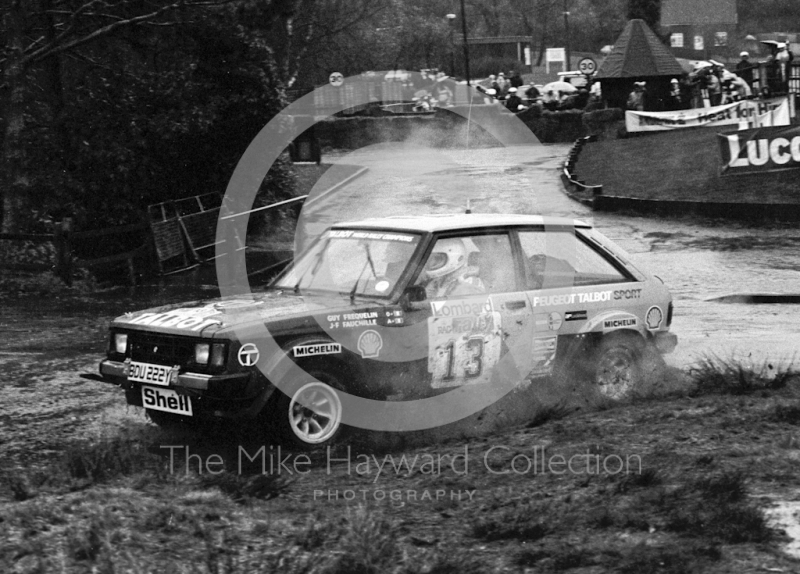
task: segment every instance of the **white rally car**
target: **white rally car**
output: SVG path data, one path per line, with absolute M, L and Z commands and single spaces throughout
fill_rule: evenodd
M 410 400 L 439 395 L 464 385 L 491 385 L 499 375 L 498 365 L 512 353 L 520 379 L 551 376 L 555 369 L 588 379 L 601 394 L 613 399 L 625 397 L 643 377 L 643 356 L 673 351 L 678 338 L 669 332 L 673 309 L 671 296 L 663 282 L 631 264 L 625 253 L 589 225 L 579 221 L 527 215 L 463 214 L 381 218 L 340 224 L 331 227 L 262 292 L 252 295 L 189 303 L 124 314 L 112 322 L 107 358 L 99 365 L 103 380 L 123 386 L 129 404 L 143 406 L 155 421 L 266 417 L 288 438 L 303 445 L 324 444 L 337 435 L 344 413 L 338 390 L 372 399 Z M 266 372 L 293 372 L 276 368 L 286 361 L 300 367 L 289 381 L 271 381 Z M 257 338 L 266 331 L 275 346 L 265 346 Z

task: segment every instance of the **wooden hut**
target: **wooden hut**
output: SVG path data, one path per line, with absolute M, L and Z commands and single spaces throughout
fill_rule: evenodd
M 612 51 L 602 63 L 595 78 L 601 82 L 603 97 L 609 107 L 625 108 L 627 98 L 634 87 L 634 82 L 646 81 L 647 90 L 645 105 L 647 111 L 659 111 L 664 108 L 663 103 L 667 101 L 670 89 L 670 79 L 680 78 L 685 72 L 677 60 L 643 20 L 635 19 L 630 21 L 615 43 Z

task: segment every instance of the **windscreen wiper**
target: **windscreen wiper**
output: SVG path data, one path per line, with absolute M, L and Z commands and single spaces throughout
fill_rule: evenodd
M 368 243 L 364 245 L 367 261 L 366 261 L 353 287 L 350 292 L 350 300 L 351 304 L 354 302 L 356 291 L 364 272 L 368 265 L 369 265 L 374 278 L 378 279 L 374 263 L 372 259 Z
M 349 293 L 349 296 L 351 304 L 354 302 L 356 292 L 362 276 L 367 267 L 368 263 L 369 262 L 365 262 L 364 266 L 363 266 L 361 271 L 358 276 L 355 283 Z
M 313 279 L 318 271 L 322 261 L 322 252 L 325 250 L 320 250 L 316 255 L 316 259 L 313 267 L 310 272 L 311 273 L 309 282 Z M 296 294 L 299 294 L 300 287 L 300 283 L 301 283 L 306 274 L 305 273 L 300 277 L 299 277 L 298 281 L 293 288 L 293 292 Z

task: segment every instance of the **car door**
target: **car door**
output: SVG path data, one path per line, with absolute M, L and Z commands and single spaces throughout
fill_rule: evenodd
M 522 361 L 529 356 L 531 325 L 531 310 L 530 303 L 521 287 L 521 275 L 514 259 L 510 235 L 502 230 L 490 232 L 443 236 L 436 239 L 417 282 L 426 289 L 430 303 L 431 315 L 428 320 L 428 372 L 431 388 L 436 389 L 491 382 L 502 359 L 502 376 L 517 376 L 519 369 L 515 369 L 516 361 Z M 465 257 L 464 264 L 450 271 L 442 266 L 451 260 L 443 257 L 441 253 Z
M 551 374 L 558 348 L 567 342 L 564 338 L 600 329 L 636 326 L 638 322 L 634 316 L 615 306 L 613 295 L 622 283 L 636 282 L 633 278 L 588 244 L 571 228 L 551 228 L 522 229 L 517 233 L 524 266 L 525 281 L 528 288 L 527 295 L 533 311 L 534 330 L 533 339 L 534 374 L 545 375 Z M 615 318 L 608 327 L 603 318 Z

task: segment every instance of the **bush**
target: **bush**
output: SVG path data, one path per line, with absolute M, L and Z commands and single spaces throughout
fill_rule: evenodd
M 711 394 L 745 395 L 762 390 L 775 390 L 784 388 L 791 379 L 796 376 L 790 365 L 785 367 L 775 367 L 768 360 L 759 365 L 750 364 L 738 359 L 722 359 L 713 355 L 704 358 L 696 365 L 689 369 L 689 374 L 694 386 L 692 396 Z
M 355 510 L 348 513 L 346 522 L 341 537 L 337 542 L 337 550 L 342 552 L 341 556 L 326 570 L 327 574 L 375 574 L 386 571 L 389 566 L 397 563 L 397 557 L 399 553 L 396 536 L 391 523 L 379 514 L 370 511 L 364 506 L 360 506 Z

